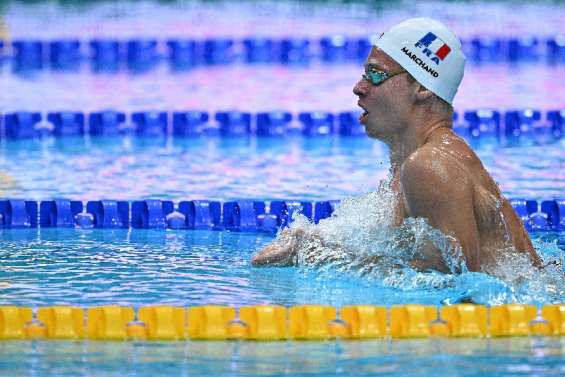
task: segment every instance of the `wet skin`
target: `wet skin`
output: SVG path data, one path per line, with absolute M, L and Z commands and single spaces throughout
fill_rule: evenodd
M 406 74 L 399 74 L 375 86 L 363 77 L 352 90 L 359 98 L 358 104 L 364 111 L 360 119 L 369 137 L 381 140 L 389 146 L 392 175 L 391 189 L 396 193 L 395 225 L 400 225 L 407 217 L 426 218 L 431 225 L 452 239 L 454 246 L 461 246 L 468 270 L 489 272 L 496 267 L 498 254 L 512 251 L 529 254 L 532 265 L 540 267 L 541 262 L 521 221 L 477 156 L 465 142 L 452 131 L 452 109 Z M 252 264 L 257 266 L 264 265 L 288 266 L 296 263 L 296 251 L 303 237 L 318 237 L 300 230 L 288 230 L 281 238 L 265 248 L 253 257 Z M 434 269 L 445 272 L 449 271 L 443 261 L 440 252 L 429 242 L 420 258 L 409 262 L 418 270 Z M 373 48 L 366 62 L 366 69 L 375 69 L 390 72 L 397 72 L 403 68 L 381 50 Z

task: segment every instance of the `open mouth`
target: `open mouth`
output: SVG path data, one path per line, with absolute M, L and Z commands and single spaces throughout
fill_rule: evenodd
M 359 122 L 362 123 L 363 123 L 366 118 L 367 117 L 369 112 L 362 107 L 360 103 L 358 103 L 358 105 L 363 111 L 363 112 L 359 117 Z

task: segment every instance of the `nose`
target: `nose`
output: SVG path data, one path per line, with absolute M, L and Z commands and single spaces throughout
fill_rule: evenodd
M 353 93 L 358 96 L 362 96 L 362 95 L 366 94 L 366 90 L 367 88 L 366 84 L 366 80 L 362 77 L 355 85 L 353 89 Z

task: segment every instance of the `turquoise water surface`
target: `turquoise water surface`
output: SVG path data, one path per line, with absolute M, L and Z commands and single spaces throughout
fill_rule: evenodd
M 533 233 L 532 241 L 545 263 L 557 262 L 541 270 L 533 269 L 525 259 L 515 255 L 504 259 L 493 273 L 446 274 L 414 271 L 406 265 L 363 268 L 350 264 L 280 268 L 252 268 L 250 256 L 274 239 L 274 235 L 188 230 L 95 229 L 34 229 L 0 229 L 0 305 L 40 306 L 53 305 L 91 306 L 117 304 L 137 307 L 158 304 L 186 306 L 213 304 L 236 306 L 259 304 L 393 305 L 411 303 L 442 305 L 468 301 L 489 306 L 515 302 L 540 306 L 565 301 L 565 233 Z M 334 234 L 349 241 L 353 251 L 366 251 L 371 239 L 398 258 L 405 251 L 387 244 L 390 200 L 374 191 L 387 179 L 389 166 L 386 148 L 380 143 L 363 137 L 198 139 L 164 138 L 144 139 L 129 135 L 110 138 L 79 138 L 7 140 L 0 141 L 0 197 L 41 201 L 57 198 L 79 200 L 202 199 L 225 200 L 239 199 L 348 200 L 348 209 L 323 226 L 345 225 Z M 455 339 L 300 342 L 166 342 L 0 341 L 0 375 L 55 376 L 257 375 L 518 376 L 565 376 L 564 338 L 529 338 Z M 564 6 L 555 2 L 392 2 L 229 2 L 171 1 L 106 2 L 69 8 L 48 1 L 29 5 L 6 1 L 3 23 L 11 39 L 54 39 L 135 38 L 208 38 L 285 37 L 317 39 L 330 35 L 362 36 L 381 32 L 384 28 L 410 16 L 435 16 L 445 21 L 461 38 L 526 36 L 551 37 L 563 33 Z M 257 111 L 349 111 L 358 109 L 351 89 L 362 73 L 361 64 L 322 64 L 318 59 L 308 66 L 254 65 L 200 66 L 189 71 L 173 72 L 165 63 L 139 75 L 123 70 L 111 75 L 92 72 L 86 63 L 74 73 L 47 69 L 31 74 L 14 74 L 6 59 L 0 68 L 2 114 L 17 111 L 79 111 L 85 113 L 107 109 L 126 112 L 203 110 L 211 114 L 221 110 Z M 565 106 L 565 65 L 536 62 L 470 63 L 453 106 L 459 112 L 485 107 L 501 111 L 531 108 L 547 111 L 561 109 Z M 483 142 L 472 146 L 507 197 L 546 200 L 565 197 L 564 141 L 539 144 L 528 138 L 510 146 Z M 425 223 L 413 221 L 391 239 L 432 232 Z
M 348 376 L 434 376 L 561 376 L 565 371 L 563 359 L 563 342 L 558 338 L 504 338 L 499 339 L 445 339 L 427 340 L 331 342 L 154 342 L 70 342 L 66 341 L 34 342 L 0 342 L 0 351 L 3 357 L 0 361 L 0 373 L 7 375 L 108 376 L 201 375 L 228 376 L 241 375 L 258 376 L 304 375 L 313 376 L 339 375 Z
M 330 137 L 312 138 L 298 137 L 276 138 L 175 138 L 147 139 L 134 137 L 73 138 L 38 140 L 10 140 L 0 145 L 0 196 L 8 198 L 21 198 L 43 200 L 61 197 L 79 200 L 111 199 L 134 200 L 149 198 L 184 200 L 204 199 L 227 200 L 239 198 L 256 199 L 330 200 L 359 195 L 376 190 L 382 180 L 386 179 L 389 170 L 388 151 L 383 143 L 364 137 Z M 492 145 L 477 145 L 475 150 L 506 196 L 512 198 L 547 200 L 565 196 L 565 141 L 555 142 L 541 146 L 529 144 L 527 138 L 523 145 L 499 148 Z
M 5 229 L 0 232 L 3 247 L 0 253 L 0 304 L 37 306 L 54 305 L 71 305 L 86 306 L 114 304 L 136 306 L 155 304 L 187 306 L 214 304 L 237 306 L 260 304 L 298 305 L 311 303 L 338 306 L 361 304 L 389 305 L 413 303 L 437 305 L 469 300 L 480 304 L 489 305 L 517 302 L 539 305 L 562 302 L 565 288 L 562 268 L 549 267 L 542 271 L 527 267 L 527 261 L 507 261 L 515 264 L 499 272 L 498 277 L 480 273 L 453 275 L 433 272 L 421 273 L 407 267 L 382 273 L 363 271 L 352 266 L 348 270 L 303 268 L 251 268 L 250 255 L 272 240 L 274 236 L 227 232 L 180 230 L 154 230 L 50 229 L 42 228 L 38 236 L 37 230 Z M 545 234 L 534 238 L 534 243 L 544 260 L 562 260 L 564 251 L 558 248 L 559 234 Z
M 389 305 L 407 303 L 438 305 L 467 300 L 488 305 L 516 302 L 540 305 L 563 301 L 563 271 L 555 269 L 538 270 L 511 268 L 512 275 L 497 278 L 481 273 L 450 275 L 403 270 L 383 278 L 353 270 L 336 274 L 335 270 L 299 268 L 251 268 L 249 260 L 253 252 L 272 240 L 272 236 L 229 232 L 156 230 L 43 229 L 5 229 L 0 232 L 3 247 L 0 253 L 0 304 L 38 306 L 60 304 L 86 307 L 111 304 L 138 306 L 161 304 L 186 306 L 212 304 L 238 306 L 256 304 L 280 304 L 288 306 L 309 303 L 335 305 L 364 304 Z M 427 376 L 435 374 L 469 376 L 562 375 L 565 369 L 562 338 L 527 338 L 396 340 L 302 342 L 218 342 L 194 341 L 172 342 L 12 341 L 0 342 L 0 375 L 110 376 L 124 375 L 145 376 L 178 374 L 185 375 L 354 375 Z M 534 244 L 545 259 L 563 259 L 563 251 L 556 246 L 561 234 L 545 234 L 534 238 Z

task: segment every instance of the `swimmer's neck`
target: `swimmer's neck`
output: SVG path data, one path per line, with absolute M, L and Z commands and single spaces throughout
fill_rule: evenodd
M 401 167 L 404 161 L 413 153 L 429 141 L 434 133 L 439 130 L 451 129 L 452 125 L 451 119 L 441 118 L 423 124 L 415 124 L 409 127 L 405 127 L 403 132 L 393 136 L 388 142 L 389 152 L 389 158 L 393 174 L 395 174 Z

